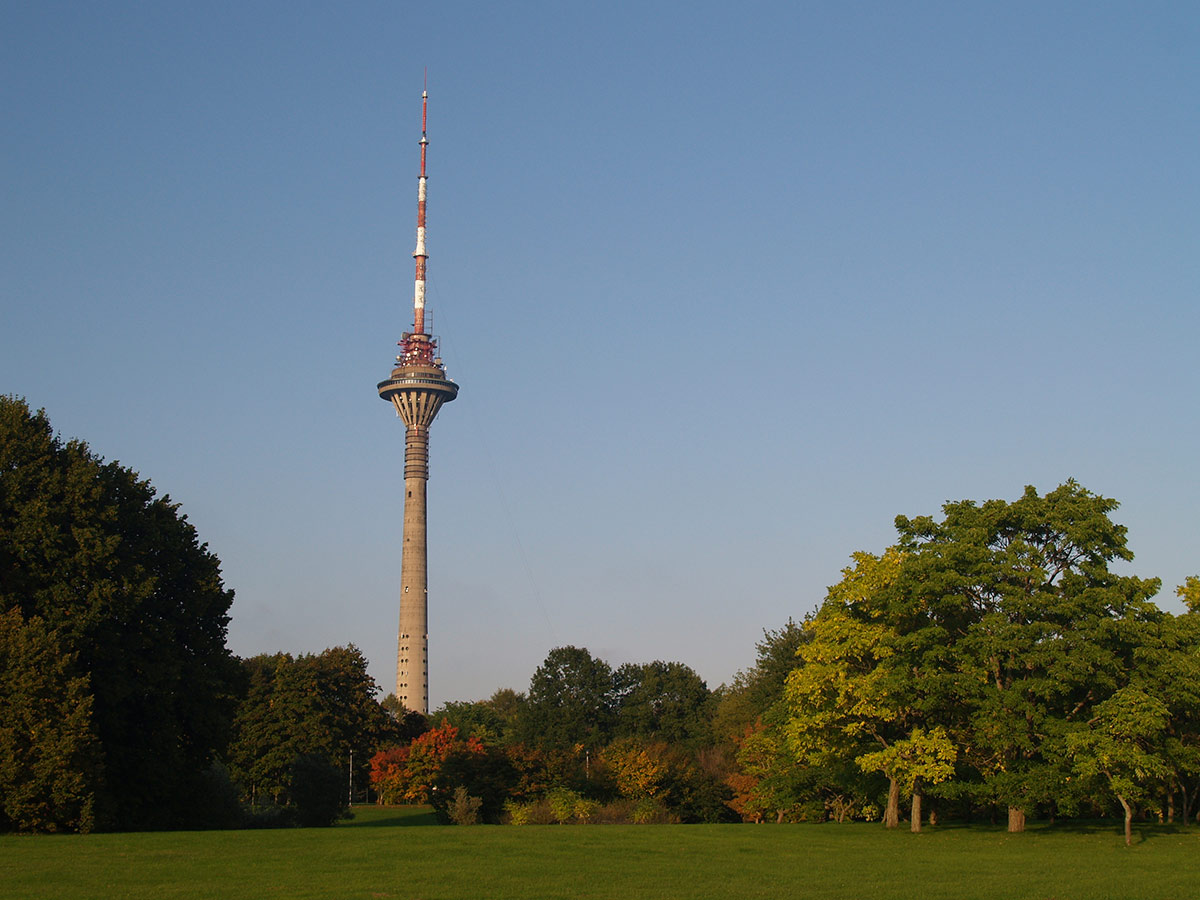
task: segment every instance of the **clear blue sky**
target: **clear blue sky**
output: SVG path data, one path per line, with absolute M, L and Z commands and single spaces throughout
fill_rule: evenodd
M 1200 332 L 1200 4 L 1164 3 L 64 3 L 41 1 L 0 6 L 0 389 L 46 409 L 57 429 L 136 469 L 183 505 L 236 591 L 229 645 L 239 655 L 357 643 L 385 691 L 394 688 L 403 427 L 375 392 L 410 321 L 421 76 L 429 68 L 429 303 L 450 374 L 463 388 L 433 426 L 430 495 L 431 701 L 483 698 L 502 685 L 521 689 L 552 646 L 581 644 L 611 662 L 682 660 L 716 686 L 750 663 L 760 633 L 813 610 L 855 549 L 883 550 L 896 514 L 936 513 L 947 499 L 1017 498 L 1027 482 L 1047 491 L 1069 477 L 1121 503 L 1138 574 L 1164 578 L 1163 606 L 1177 610 L 1172 587 L 1200 569 L 1197 336 Z

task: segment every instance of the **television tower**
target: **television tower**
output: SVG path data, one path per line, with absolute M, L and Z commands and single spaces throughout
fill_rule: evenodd
M 405 487 L 401 560 L 401 595 L 398 640 L 396 696 L 406 708 L 428 714 L 428 633 L 426 485 L 428 478 L 428 430 L 442 405 L 455 399 L 459 386 L 447 378 L 441 358 L 436 355 L 438 341 L 425 331 L 426 255 L 426 154 L 427 90 L 422 94 L 422 122 L 415 259 L 414 322 L 412 332 L 405 332 L 398 344 L 401 349 L 389 378 L 378 384 L 379 397 L 393 404 L 406 429 L 404 472 Z

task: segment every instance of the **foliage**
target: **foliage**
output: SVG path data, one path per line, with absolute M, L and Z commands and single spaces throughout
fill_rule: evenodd
M 227 741 L 238 671 L 224 643 L 232 592 L 223 588 L 218 559 L 203 545 L 177 505 L 128 468 L 101 460 L 83 442 L 59 440 L 43 412 L 31 413 L 23 401 L 0 396 L 0 613 L 18 612 L 23 623 L 39 619 L 70 664 L 54 676 L 82 702 L 84 690 L 90 697 L 90 729 L 99 752 L 83 751 L 82 723 L 76 719 L 66 729 L 78 735 L 81 753 L 62 756 L 64 765 L 78 765 L 74 787 L 64 787 L 73 777 L 64 771 L 62 807 L 37 816 L 50 827 L 86 827 L 93 817 L 99 827 L 119 828 L 180 826 L 192 822 L 191 802 L 213 757 Z
M 481 806 L 483 802 L 481 798 L 470 796 L 467 791 L 466 787 L 460 785 L 455 789 L 453 798 L 450 803 L 447 811 L 449 819 L 456 825 L 474 825 L 479 823 Z
M 245 790 L 246 799 L 256 803 L 269 799 L 274 803 L 288 805 L 294 764 L 301 756 L 318 756 L 341 772 L 347 772 L 352 751 L 356 765 L 355 781 L 362 783 L 366 779 L 372 752 L 379 743 L 391 736 L 392 721 L 375 699 L 376 685 L 367 672 L 365 659 L 357 648 L 351 645 L 293 657 L 289 654 L 262 655 L 242 661 L 248 688 L 237 710 L 234 726 L 235 738 L 229 749 L 230 772 Z
M 413 739 L 408 746 L 381 750 L 371 758 L 371 783 L 381 803 L 431 803 L 442 818 L 449 819 L 455 792 L 461 787 L 480 800 L 479 812 L 485 821 L 498 822 L 506 802 L 512 795 L 521 778 L 503 748 L 485 746 L 476 736 L 462 740 L 456 727 L 445 720 L 441 725 Z
M 1181 598 L 1190 612 L 1195 613 L 1200 613 L 1200 576 L 1193 575 L 1187 577 L 1184 584 L 1176 587 L 1176 595 Z
M 553 649 L 532 676 L 527 702 L 519 719 L 518 734 L 525 742 L 551 748 L 563 749 L 579 745 L 594 747 L 603 744 L 611 732 L 614 719 L 614 687 L 612 669 L 602 660 L 596 659 L 584 648 L 568 646 Z
M 65 652 L 39 616 L 24 622 L 18 608 L 0 612 L 0 821 L 0 830 L 37 831 L 90 831 L 93 825 L 94 794 L 100 765 L 97 743 L 91 728 L 92 699 L 87 675 L 72 676 L 74 656 Z
M 668 781 L 671 774 L 671 765 L 665 753 L 666 744 L 646 744 L 634 738 L 624 738 L 615 741 L 603 750 L 600 759 L 611 771 L 620 795 L 633 800 L 650 799 L 665 794 L 669 786 Z
M 1195 724 L 1200 706 L 1200 627 L 1191 626 L 1191 616 L 1169 617 L 1150 602 L 1158 581 L 1114 574 L 1109 564 L 1131 559 L 1123 528 L 1108 518 L 1116 503 L 1069 482 L 1044 495 L 1029 487 L 1019 500 L 946 503 L 943 519 L 897 517 L 898 545 L 879 556 L 858 552 L 815 616 L 805 622 L 797 666 L 787 678 L 785 735 L 797 769 L 817 774 L 797 787 L 814 797 L 824 790 L 830 811 L 869 797 L 845 782 L 845 762 L 856 759 L 865 770 L 883 772 L 891 781 L 885 823 L 895 825 L 901 787 L 913 795 L 915 828 L 924 792 L 959 802 L 1008 806 L 1011 830 L 1021 830 L 1028 810 L 1079 811 L 1100 798 L 1098 788 L 1072 777 L 1069 746 L 1079 767 L 1098 738 L 1093 727 L 1131 685 L 1167 710 L 1158 735 L 1144 749 L 1163 765 L 1137 767 L 1140 796 L 1180 791 L 1187 811 L 1200 767 L 1200 741 Z M 769 728 L 748 731 L 741 754 L 737 801 L 743 813 L 761 812 L 754 799 L 776 759 Z M 832 773 L 847 789 L 837 797 L 821 786 Z
M 761 719 L 754 725 L 749 727 L 738 743 L 738 773 L 727 781 L 733 792 L 730 807 L 745 820 L 760 822 L 772 814 L 778 823 L 784 821 L 807 797 L 807 767 L 797 765 L 787 750 L 781 729 L 773 725 L 767 725 Z
M 530 824 L 535 803 L 531 802 L 521 803 L 510 798 L 504 802 L 504 812 L 510 825 L 525 825 Z
M 555 821 L 559 824 L 565 824 L 575 817 L 577 808 L 583 799 L 581 795 L 567 788 L 559 787 L 552 790 L 547 794 L 546 799 Z
M 429 716 L 431 722 L 451 722 L 464 736 L 477 738 L 486 743 L 507 743 L 516 740 L 518 723 L 525 703 L 525 696 L 510 689 L 499 689 L 487 700 L 470 702 L 460 701 L 446 702 Z
M 202 775 L 199 784 L 199 792 L 193 799 L 193 820 L 198 828 L 231 829 L 248 827 L 247 815 L 240 802 L 238 787 L 233 782 L 227 767 L 219 761 L 214 761 Z
M 920 728 L 914 728 L 908 737 L 894 742 L 885 749 L 860 756 L 856 761 L 864 771 L 880 771 L 893 773 L 905 791 L 911 795 L 922 784 L 931 785 L 943 782 L 954 774 L 954 764 L 957 758 L 957 750 L 942 727 L 937 726 L 927 732 Z
M 456 744 L 445 760 L 435 778 L 430 802 L 440 813 L 449 814 L 449 802 L 457 788 L 463 788 L 480 800 L 479 813 L 485 823 L 496 824 L 501 820 L 505 801 L 517 793 L 520 785 L 520 776 L 503 748 L 484 745 L 473 737 L 467 741 Z
M 405 791 L 404 770 L 409 754 L 409 746 L 385 748 L 374 754 L 369 761 L 369 782 L 380 804 L 394 805 L 405 802 Z
M 346 812 L 348 780 L 345 772 L 331 764 L 324 755 L 315 753 L 299 755 L 292 764 L 289 795 L 296 822 L 303 827 L 329 827 Z
M 1131 825 L 1135 806 L 1151 797 L 1155 789 L 1170 773 L 1169 767 L 1156 750 L 1161 746 L 1169 718 L 1167 705 L 1136 687 L 1126 685 L 1096 707 L 1095 716 L 1085 729 L 1069 734 L 1066 748 L 1078 772 L 1085 777 L 1102 777 L 1125 811 L 1125 839 L 1128 846 L 1132 841 Z
M 1091 708 L 1128 681 L 1141 627 L 1163 615 L 1149 600 L 1159 587 L 1158 580 L 1115 575 L 1107 568 L 1115 560 L 1131 560 L 1125 529 L 1108 518 L 1118 504 L 1070 481 L 1041 497 L 1032 486 L 1016 501 L 958 502 L 945 505 L 945 519 L 897 517 L 897 529 L 908 557 L 902 587 L 929 626 L 938 629 L 953 646 L 953 667 L 959 674 L 951 690 L 955 707 L 970 715 L 961 724 L 970 730 L 970 764 L 1002 801 L 1024 816 L 1062 776 L 1066 734 L 1089 717 Z
M 496 742 L 500 740 L 503 726 L 499 716 L 486 701 L 466 702 L 451 702 L 445 703 L 431 714 L 430 720 L 441 723 L 448 722 L 464 735 L 488 742 Z
M 640 805 L 646 800 L 671 811 L 672 819 L 688 822 L 709 822 L 728 821 L 731 817 L 727 803 L 731 795 L 721 779 L 704 770 L 685 746 L 629 737 L 616 740 L 602 751 L 598 760 L 615 786 L 619 795 Z
M 638 801 L 632 813 L 631 819 L 634 824 L 644 825 L 651 824 L 674 824 L 678 821 L 663 804 L 651 798 L 644 798 Z
M 710 693 L 705 683 L 690 667 L 678 662 L 655 661 L 647 664 L 624 664 L 614 674 L 615 723 L 614 734 L 653 738 L 671 743 L 685 743 L 696 747 L 707 739 L 711 726 Z

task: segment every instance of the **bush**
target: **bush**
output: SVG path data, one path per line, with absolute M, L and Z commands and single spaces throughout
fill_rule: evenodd
M 219 762 L 213 762 L 211 766 L 201 774 L 199 782 L 200 787 L 193 805 L 192 816 L 196 828 L 229 829 L 243 827 L 244 817 L 238 798 L 238 790 L 231 779 L 227 768 Z
M 533 803 L 527 803 L 523 804 L 512 800 L 507 800 L 504 805 L 504 811 L 508 824 L 517 825 L 529 825 L 534 805 Z
M 601 809 L 601 804 L 594 800 L 584 797 L 580 797 L 575 804 L 574 815 L 577 820 L 582 823 L 590 823 Z
M 448 804 L 447 814 L 454 825 L 474 825 L 479 823 L 480 811 L 482 804 L 481 798 L 470 796 L 464 786 L 458 786 L 455 791 L 453 800 Z
M 314 754 L 306 754 L 297 757 L 293 763 L 290 795 L 296 823 L 303 827 L 329 827 L 345 812 L 347 805 L 347 783 L 342 772 L 322 756 Z
M 576 813 L 577 806 L 583 798 L 576 792 L 566 788 L 556 788 L 547 794 L 546 800 L 555 821 L 560 824 L 564 824 L 571 820 Z
M 633 824 L 673 824 L 679 821 L 677 817 L 672 815 L 669 811 L 656 801 L 645 799 L 638 802 L 633 810 L 632 817 Z
M 618 799 L 602 806 L 592 820 L 596 824 L 632 824 L 634 812 L 637 802 L 632 800 L 624 799 Z

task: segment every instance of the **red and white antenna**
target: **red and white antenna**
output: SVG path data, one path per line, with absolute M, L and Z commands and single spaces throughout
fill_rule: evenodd
M 418 188 L 417 237 L 413 255 L 415 260 L 414 319 L 414 334 L 424 334 L 424 312 L 426 288 L 426 268 L 427 256 L 425 242 L 427 185 L 426 166 L 426 154 L 428 143 L 426 134 L 427 120 L 427 90 L 423 90 L 422 99 L 422 133 L 420 141 L 420 172 Z

